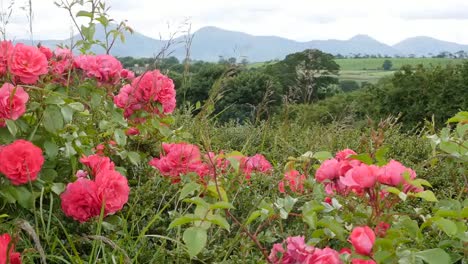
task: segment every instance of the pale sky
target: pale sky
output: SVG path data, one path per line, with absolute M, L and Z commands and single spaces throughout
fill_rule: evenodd
M 160 34 L 164 37 L 178 28 L 187 19 L 191 22 L 193 31 L 205 26 L 214 26 L 229 30 L 240 31 L 254 35 L 273 35 L 301 41 L 321 39 L 348 39 L 357 34 L 366 34 L 387 44 L 394 44 L 408 37 L 417 36 L 427 36 L 468 45 L 468 0 L 300 0 L 144 0 L 107 0 L 111 7 L 110 15 L 117 20 L 126 19 L 133 29 L 147 36 L 158 38 Z M 70 36 L 72 24 L 66 11 L 54 6 L 54 0 L 32 0 L 33 8 L 33 39 L 64 39 Z M 18 39 L 29 38 L 28 23 L 26 12 L 20 8 L 26 5 L 27 0 L 15 0 L 12 17 L 7 27 L 8 37 Z M 3 11 L 5 13 L 11 0 L 0 0 Z

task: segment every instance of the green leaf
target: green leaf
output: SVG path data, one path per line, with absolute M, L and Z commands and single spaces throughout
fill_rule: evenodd
M 114 137 L 117 144 L 121 146 L 125 146 L 127 141 L 127 137 L 122 129 L 116 129 L 114 132 Z
M 13 137 L 15 137 L 18 131 L 18 129 L 14 121 L 12 120 L 7 119 L 6 121 L 5 119 L 5 122 L 7 126 L 8 130 Z
M 46 155 L 52 160 L 54 160 L 58 154 L 59 148 L 58 150 L 58 146 L 54 143 L 50 141 L 45 141 L 43 146 L 45 150 Z
M 202 220 L 201 218 L 197 217 L 192 214 L 186 214 L 186 215 L 179 217 L 173 220 L 170 224 L 168 228 L 170 229 L 175 227 L 179 226 L 196 221 L 201 220 Z
M 13 196 L 20 206 L 21 206 L 26 209 L 31 209 L 33 206 L 34 198 L 32 194 L 26 187 L 22 186 L 16 187 L 11 186 L 7 188 L 9 193 Z
M 262 212 L 259 210 L 255 210 L 257 211 L 253 211 L 249 216 L 246 222 L 246 225 L 248 225 L 254 221 L 256 219 L 262 215 Z
M 333 156 L 330 152 L 324 151 L 318 151 L 320 152 L 316 152 L 313 154 L 313 158 L 318 159 L 316 160 L 322 161 L 333 158 Z
M 446 142 L 441 142 L 439 146 L 441 150 L 449 154 L 456 156 L 460 156 L 460 149 L 458 144 L 454 142 L 448 141 Z
M 85 110 L 84 105 L 82 103 L 78 102 L 72 102 L 74 103 L 69 103 L 68 106 L 74 110 L 78 112 L 81 112 Z
M 66 184 L 60 183 L 53 183 L 53 184 L 51 188 L 51 189 L 55 194 L 59 195 L 64 191 L 66 186 L 64 185 Z
M 47 96 L 44 102 L 49 105 L 61 105 L 65 104 L 65 100 L 64 102 L 63 98 L 56 94 L 51 94 Z
M 335 219 L 331 218 L 325 218 L 318 221 L 317 225 L 323 227 L 327 228 L 333 232 L 336 236 L 336 237 L 342 241 L 345 241 L 346 239 L 344 235 L 345 234 L 345 230 L 342 225 L 343 224 L 338 223 Z
M 415 197 L 418 197 L 423 199 L 427 201 L 433 202 L 437 202 L 438 201 L 433 192 L 428 190 L 427 190 L 415 194 Z
M 210 205 L 210 207 L 209 208 L 213 210 L 216 209 L 234 209 L 234 207 L 231 203 L 223 201 L 219 201 L 221 202 L 217 202 L 214 204 Z
M 183 200 L 184 202 L 191 203 L 204 208 L 207 209 L 208 209 L 210 205 L 206 202 L 206 201 L 199 197 L 193 197 L 195 198 L 185 199 Z
M 431 249 L 418 252 L 415 253 L 415 256 L 423 260 L 429 264 L 448 264 L 452 263 L 451 260 L 450 256 L 443 250 L 439 248 L 433 248 L 435 249 Z
M 207 241 L 207 232 L 206 230 L 199 227 L 191 227 L 187 229 L 186 229 L 183 235 L 183 240 L 187 247 L 188 251 L 189 254 L 191 258 L 195 257 L 205 246 Z
M 196 191 L 198 191 L 199 190 L 201 186 L 198 184 L 194 182 L 190 182 L 186 184 L 185 184 L 181 191 L 179 198 L 179 200 L 183 200 L 184 199 L 189 195 L 190 195 Z
M 59 107 L 58 107 L 54 105 L 50 105 L 48 106 L 47 106 L 44 112 L 43 125 L 46 130 L 47 131 L 51 133 L 56 134 L 57 131 L 63 128 L 64 124 L 62 114 Z
M 457 123 L 463 121 L 467 121 L 468 119 L 468 111 L 462 111 L 458 113 L 453 117 L 449 119 L 448 119 L 447 123 Z
M 388 152 L 390 147 L 384 146 L 380 148 L 376 151 L 375 157 L 377 161 L 377 165 L 382 166 L 386 164 L 387 162 L 386 155 Z
M 214 197 L 223 201 L 229 201 L 228 198 L 226 191 L 222 188 L 223 187 L 218 185 L 218 188 L 215 187 L 217 186 L 213 183 L 210 183 L 207 188 L 208 194 Z M 218 189 L 221 196 L 220 198 L 218 194 L 218 193 Z
M 138 165 L 140 163 L 141 159 L 139 153 L 135 152 L 131 152 L 133 151 L 129 152 L 128 152 L 127 156 L 131 163 L 135 165 Z
M 349 156 L 353 159 L 359 160 L 360 161 L 368 165 L 374 164 L 373 163 L 373 161 L 369 154 L 365 153 L 363 153 L 361 154 Z
M 92 18 L 93 16 L 93 14 L 92 13 L 87 11 L 82 10 L 78 12 L 77 11 L 76 17 L 87 17 Z
M 448 235 L 451 236 L 453 236 L 457 234 L 457 229 L 458 231 L 457 225 L 453 221 L 443 218 L 436 220 L 434 223 L 443 231 Z
M 70 123 L 73 119 L 74 110 L 70 107 L 66 105 L 67 106 L 62 106 L 60 109 L 64 119 L 65 123 Z
M 207 220 L 214 224 L 215 224 L 227 230 L 228 231 L 230 230 L 230 226 L 226 219 L 220 215 L 216 215 L 218 214 L 207 217 Z

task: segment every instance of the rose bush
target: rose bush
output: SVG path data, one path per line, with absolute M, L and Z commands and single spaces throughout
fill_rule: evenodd
M 423 166 L 384 145 L 386 133 L 372 130 L 349 135 L 348 131 L 336 135 L 353 137 L 354 150 L 347 148 L 334 154 L 318 150 L 318 145 L 305 145 L 304 139 L 293 135 L 286 141 L 287 130 L 280 124 L 267 140 L 268 127 L 260 133 L 248 126 L 241 134 L 248 135 L 243 147 L 237 139 L 242 126 L 221 138 L 212 135 L 229 128 L 215 125 L 201 114 L 194 118 L 179 113 L 172 117 L 176 107 L 176 88 L 173 81 L 162 71 L 154 69 L 135 75 L 111 55 L 74 54 L 67 48 L 52 49 L 4 41 L 0 43 L 0 146 L 0 233 L 0 263 L 34 263 L 47 261 L 53 263 L 169 263 L 173 262 L 226 263 L 458 263 L 467 258 L 467 223 L 468 213 L 467 186 L 459 187 L 459 192 L 433 193 L 431 183 L 422 177 L 428 169 L 427 160 L 418 160 Z M 466 165 L 468 124 L 463 113 L 450 121 L 458 124 L 431 137 L 434 154 L 451 160 L 462 176 Z M 79 15 L 91 19 L 90 24 L 80 29 L 85 37 L 79 44 L 80 50 L 87 51 L 90 45 L 100 44 L 91 39 L 94 23 L 109 24 L 105 9 L 98 6 L 99 13 L 93 16 L 83 11 Z M 347 141 L 319 145 L 335 149 L 348 147 Z M 295 145 L 301 150 L 312 149 L 298 158 L 291 154 L 300 152 Z M 194 123 L 192 133 L 187 133 L 189 125 Z M 319 134 L 314 140 L 324 138 Z

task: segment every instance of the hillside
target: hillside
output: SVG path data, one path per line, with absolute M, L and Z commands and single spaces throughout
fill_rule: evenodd
M 310 48 L 315 48 L 329 53 L 347 55 L 355 54 L 403 55 L 415 54 L 420 55 L 437 54 L 444 51 L 455 52 L 462 50 L 468 51 L 468 46 L 439 40 L 427 37 L 418 37 L 407 39 L 393 46 L 382 43 L 366 35 L 358 35 L 347 40 L 315 40 L 304 42 L 300 42 L 276 36 L 256 36 L 240 32 L 230 31 L 214 27 L 204 27 L 194 33 L 191 48 L 191 58 L 196 60 L 211 61 L 217 61 L 220 56 L 226 57 L 246 58 L 250 61 L 265 61 L 284 58 L 288 54 Z M 116 56 L 151 57 L 158 53 L 167 41 L 154 39 L 136 32 L 132 34 L 126 33 L 126 43 L 117 42 L 111 53 Z M 170 52 L 179 59 L 183 59 L 185 55 L 184 40 L 183 36 L 175 39 Z M 71 39 L 65 40 L 46 40 L 38 41 L 47 46 L 52 47 L 60 43 L 71 44 Z M 96 39 L 104 39 L 104 33 L 101 27 L 96 29 Z M 96 47 L 93 52 L 101 53 L 103 49 Z M 80 36 L 74 36 L 75 41 Z

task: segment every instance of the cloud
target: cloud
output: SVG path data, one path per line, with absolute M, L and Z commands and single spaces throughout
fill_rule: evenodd
M 255 35 L 274 35 L 302 41 L 317 39 L 347 39 L 357 34 L 367 34 L 381 41 L 391 44 L 415 35 L 426 35 L 445 40 L 468 43 L 468 35 L 462 33 L 461 29 L 467 27 L 468 13 L 463 12 L 468 9 L 467 0 L 390 0 L 326 0 L 239 0 L 235 1 L 207 0 L 196 1 L 184 0 L 156 1 L 152 0 L 107 0 L 111 8 L 109 14 L 117 20 L 128 20 L 128 24 L 141 33 L 158 39 L 160 34 L 164 37 L 175 31 L 189 18 L 194 31 L 205 26 L 215 26 L 229 30 L 240 31 Z M 34 39 L 64 39 L 70 36 L 73 24 L 65 10 L 58 8 L 53 4 L 54 0 L 33 0 L 34 16 Z M 28 24 L 25 12 L 18 8 L 21 3 L 16 5 L 8 30 L 10 38 L 28 38 Z

